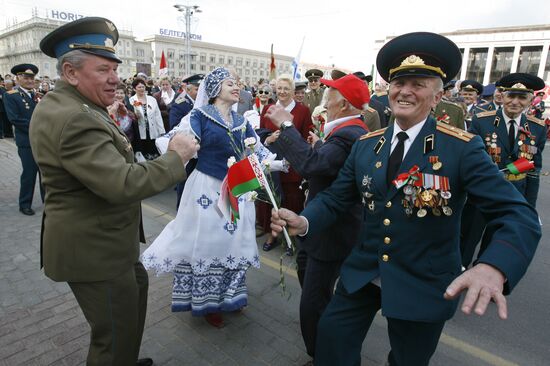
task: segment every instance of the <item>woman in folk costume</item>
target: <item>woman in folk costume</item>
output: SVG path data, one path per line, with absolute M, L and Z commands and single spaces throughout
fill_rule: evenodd
M 191 311 L 194 316 L 204 316 L 209 323 L 217 327 L 223 326 L 222 312 L 237 311 L 247 304 L 246 271 L 251 266 L 260 267 L 255 234 L 255 209 L 249 193 L 239 197 L 239 220 L 234 224 L 223 216 L 217 204 L 220 196 L 222 181 L 226 175 L 230 158 L 242 159 L 252 151 L 245 146 L 245 139 L 258 139 L 253 129 L 242 117 L 230 109 L 239 99 L 239 86 L 226 68 L 217 68 L 207 75 L 200 87 L 194 109 L 171 134 L 178 130 L 193 133 L 200 143 L 197 166 L 186 182 L 176 218 L 168 224 L 148 249 L 141 256 L 146 268 L 155 270 L 159 273 L 174 271 L 172 301 L 172 311 Z M 273 155 L 259 143 L 253 148 L 260 161 L 274 159 Z

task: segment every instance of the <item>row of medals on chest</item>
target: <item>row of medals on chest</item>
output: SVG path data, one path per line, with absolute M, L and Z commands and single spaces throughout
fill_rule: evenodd
M 537 153 L 537 147 L 533 145 L 535 145 L 535 136 L 529 134 L 525 131 L 520 129 L 517 143 L 519 147 L 519 157 L 522 157 L 528 160 L 532 160 L 533 156 Z M 495 163 L 501 163 L 501 148 L 497 144 L 497 136 L 496 132 L 486 134 L 485 141 L 487 151 L 492 158 Z M 529 138 L 529 143 L 527 143 L 527 138 Z
M 448 178 L 436 175 L 417 172 L 418 173 L 410 175 L 408 181 L 403 187 L 403 192 L 404 196 L 401 202 L 405 212 L 408 217 L 412 216 L 416 207 L 416 216 L 420 218 L 425 217 L 430 210 L 434 216 L 451 216 L 453 212 L 451 207 L 448 204 L 451 197 L 450 187 Z M 375 205 L 373 197 L 373 193 L 366 191 L 363 194 L 363 203 L 367 205 L 370 211 L 375 211 Z M 433 170 L 438 170 L 442 167 L 442 163 L 435 156 L 435 159 L 431 159 Z M 363 186 L 370 186 L 370 178 L 366 176 L 363 180 Z

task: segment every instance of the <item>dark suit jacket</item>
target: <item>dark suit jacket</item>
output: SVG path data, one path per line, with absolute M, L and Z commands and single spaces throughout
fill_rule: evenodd
M 386 177 L 393 127 L 371 133 L 356 143 L 334 183 L 308 204 L 302 213 L 309 221 L 308 237 L 322 232 L 357 203 L 361 194 L 368 202 L 363 208 L 363 224 L 358 243 L 344 262 L 341 269 L 340 282 L 349 293 L 354 293 L 379 276 L 382 286 L 381 299 L 383 316 L 412 321 L 438 322 L 448 319 L 455 313 L 458 302 L 445 300 L 443 296 L 447 287 L 461 272 L 461 257 L 459 249 L 460 218 L 466 195 L 474 196 L 476 205 L 483 215 L 492 234 L 489 245 L 478 261 L 489 264 L 500 270 L 507 279 L 504 292 L 508 294 L 524 274 L 534 255 L 541 233 L 537 213 L 513 186 L 504 179 L 485 151 L 481 138 L 442 123 L 437 124 L 433 118 L 429 117 L 405 156 L 398 173 L 408 172 L 416 164 L 422 173 L 448 177 L 450 197 L 447 205 L 454 212 L 449 216 L 442 214 L 438 216 L 429 211 L 424 217 L 418 217 L 416 208 L 411 216 L 407 216 L 402 204 L 404 192 L 393 185 L 388 188 Z M 430 159 L 435 155 L 442 164 L 440 169 L 434 170 Z
M 295 128 L 285 129 L 273 145 L 300 175 L 309 181 L 309 192 L 306 205 L 320 193 L 331 185 L 343 165 L 351 150 L 352 146 L 359 137 L 367 132 L 366 128 L 354 125 L 341 128 L 329 135 L 325 142 L 318 141 L 314 148 L 306 142 Z M 316 234 L 310 235 L 300 242 L 300 247 L 306 251 L 308 255 L 323 261 L 343 260 L 349 253 L 357 241 L 361 223 L 361 205 L 359 200 L 354 206 L 332 224 Z
M 37 103 L 18 87 L 14 87 L 11 91 L 4 93 L 4 104 L 8 120 L 15 126 L 15 142 L 18 147 L 30 147 L 29 136 L 29 128 L 32 115 Z
M 122 130 L 115 125 L 105 109 L 94 104 L 65 81 L 60 80 L 53 91 L 48 93 L 38 105 L 31 121 L 30 139 L 35 159 L 40 169 L 46 194 L 42 234 L 44 269 L 47 276 L 56 281 L 91 282 L 111 279 L 132 268 L 138 260 L 139 250 L 140 200 L 165 190 L 186 178 L 180 157 L 172 150 L 159 158 L 145 163 L 134 163 L 134 152 Z

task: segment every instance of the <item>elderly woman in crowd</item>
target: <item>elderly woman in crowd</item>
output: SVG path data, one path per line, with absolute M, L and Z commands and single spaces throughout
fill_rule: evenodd
M 115 91 L 115 99 L 113 104 L 107 107 L 108 112 L 118 126 L 121 128 L 128 138 L 133 147 L 135 138 L 139 132 L 137 128 L 137 119 L 135 114 L 129 110 L 129 106 L 127 105 L 126 94 L 126 85 L 120 82 Z
M 132 83 L 134 89 L 136 94 L 129 99 L 130 104 L 133 106 L 134 112 L 138 120 L 138 127 L 139 133 L 135 140 L 136 140 L 137 151 L 142 153 L 146 160 L 151 160 L 159 156 L 158 152 L 155 145 L 155 139 L 164 134 L 165 132 L 160 110 L 155 98 L 146 94 L 146 85 L 143 79 L 136 78 Z
M 244 118 L 232 110 L 231 106 L 239 100 L 239 86 L 226 68 L 216 68 L 202 81 L 195 103 L 195 107 L 177 129 L 188 122 L 190 131 L 200 143 L 197 166 L 186 182 L 177 216 L 165 228 L 142 256 L 144 265 L 159 272 L 174 272 L 172 300 L 172 311 L 191 311 L 193 316 L 204 316 L 211 325 L 221 328 L 224 324 L 221 312 L 237 311 L 247 304 L 246 272 L 250 266 L 260 267 L 255 234 L 255 214 L 254 203 L 249 199 L 250 193 L 240 197 L 238 203 L 240 219 L 234 223 L 221 214 L 217 206 L 223 180 L 227 173 L 229 160 L 239 160 L 251 153 L 264 156 L 257 150 L 262 147 L 257 144 L 253 151 L 245 146 L 245 139 L 256 140 L 256 134 Z
M 292 123 L 306 141 L 312 128 L 311 114 L 307 106 L 294 102 L 294 95 L 295 85 L 292 76 L 288 75 L 281 75 L 276 82 L 276 92 L 277 100 L 276 104 L 280 105 L 293 115 L 293 119 Z M 296 171 L 291 168 L 288 173 L 281 173 L 282 201 L 281 206 L 297 213 L 301 212 L 304 207 L 305 198 L 304 193 L 300 188 L 301 178 Z M 279 244 L 271 234 L 270 224 L 271 210 L 271 206 L 263 203 L 258 203 L 258 224 L 263 227 L 264 232 L 268 234 L 266 241 L 263 245 L 263 250 L 268 251 Z M 265 115 L 272 104 L 264 108 L 261 115 L 260 124 L 260 128 L 266 128 L 273 132 L 265 139 L 264 143 L 267 147 L 279 137 L 279 129 Z M 287 255 L 292 255 L 293 253 L 291 249 L 287 249 Z
M 163 77 L 160 81 L 160 91 L 153 94 L 153 96 L 156 100 L 160 110 L 165 130 L 167 131 L 170 129 L 169 118 L 169 113 L 171 105 L 175 98 L 176 94 L 172 87 L 172 86 L 168 77 Z

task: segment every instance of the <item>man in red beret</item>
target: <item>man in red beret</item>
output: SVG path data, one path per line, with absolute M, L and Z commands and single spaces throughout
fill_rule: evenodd
M 306 200 L 306 204 L 318 194 L 330 186 L 335 179 L 348 156 L 355 141 L 362 135 L 368 132 L 361 116 L 370 99 L 368 87 L 363 81 L 353 75 L 347 75 L 337 80 L 320 80 L 329 87 L 326 105 L 328 122 L 324 126 L 322 139 L 310 132 L 311 146 L 303 140 L 299 132 L 293 127 L 291 114 L 278 106 L 273 106 L 267 113 L 267 117 L 282 130 L 278 140 L 272 145 L 291 165 L 300 175 L 309 181 L 309 193 Z M 318 322 L 325 308 L 332 296 L 335 282 L 339 275 L 341 264 L 358 240 L 361 217 L 361 203 L 357 202 L 355 206 L 323 231 L 298 241 L 297 268 L 299 280 L 302 287 L 300 306 L 300 321 L 303 338 L 309 355 L 314 356 Z

